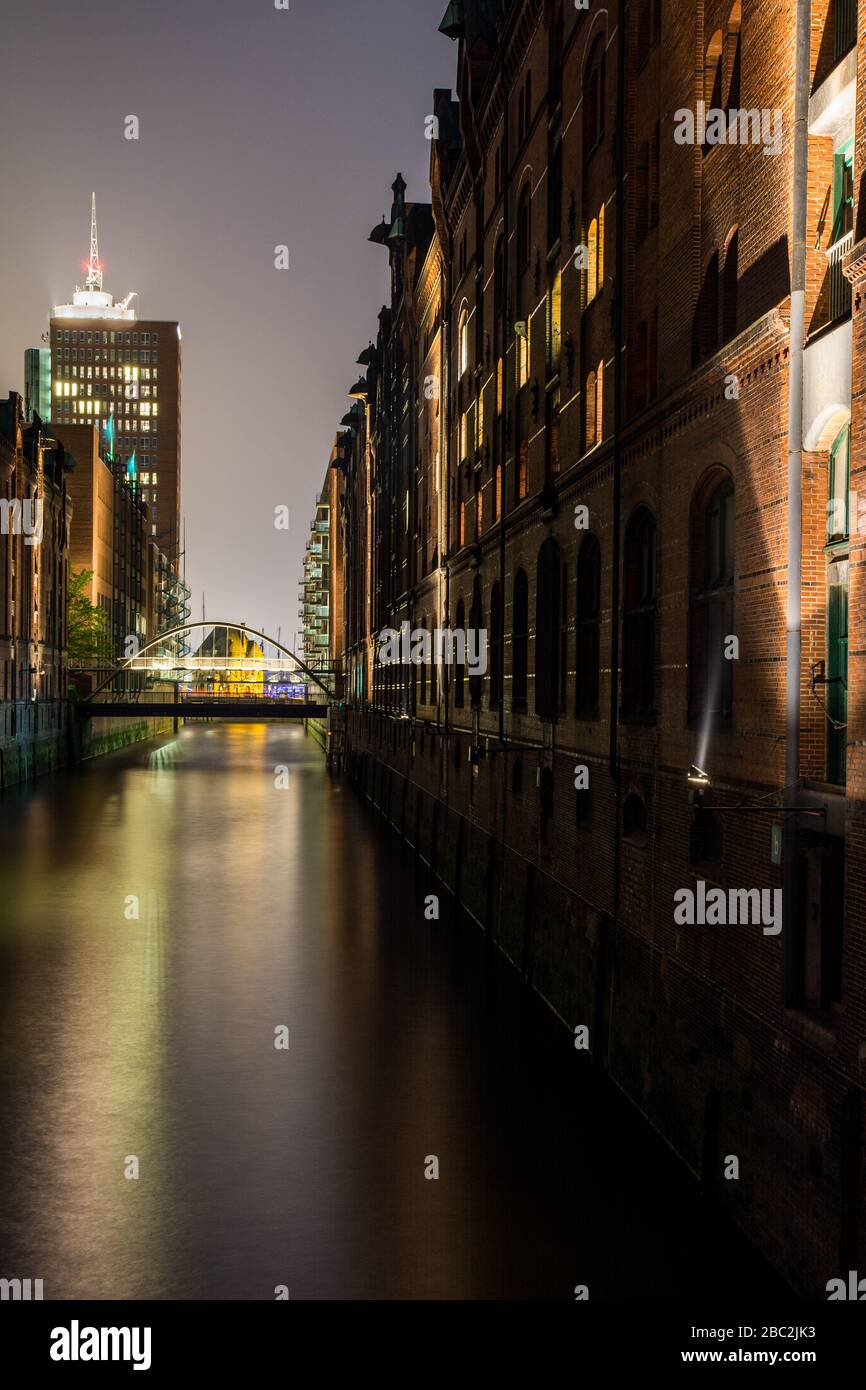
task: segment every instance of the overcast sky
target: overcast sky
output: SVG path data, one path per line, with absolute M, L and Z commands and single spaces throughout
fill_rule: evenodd
M 187 570 L 196 618 L 206 591 L 208 616 L 240 620 L 291 637 L 297 628 L 297 584 L 306 536 L 335 430 L 350 404 L 344 393 L 357 378 L 356 356 L 375 334 L 377 313 L 388 292 L 387 253 L 366 238 L 390 206 L 392 180 L 402 170 L 410 199 L 428 199 L 429 146 L 424 131 L 434 86 L 453 87 L 457 47 L 437 32 L 446 0 L 292 0 L 289 12 L 275 10 L 274 0 L 11 0 L 3 6 L 3 79 L 0 85 L 0 174 L 3 191 L 0 270 L 0 393 L 23 389 L 23 350 L 39 345 L 52 304 L 69 302 L 89 252 L 90 193 L 95 189 L 105 288 L 119 299 L 136 289 L 141 316 L 180 320 L 183 338 L 182 429 L 183 510 L 187 523 Z M 274 507 L 289 505 L 293 524 L 288 534 L 274 529 Z M 140 141 L 124 139 L 125 116 L 139 116 Z M 290 247 L 290 270 L 274 269 L 274 247 Z

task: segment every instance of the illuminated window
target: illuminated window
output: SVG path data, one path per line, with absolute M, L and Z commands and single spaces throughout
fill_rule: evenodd
M 461 461 L 465 460 L 468 456 L 468 411 L 464 411 L 461 415 L 460 420 L 460 457 Z
M 597 381 L 595 372 L 589 372 L 586 381 L 585 404 L 585 448 L 588 453 L 597 443 L 596 411 L 597 403 Z
M 590 224 L 587 239 L 588 263 L 585 275 L 585 303 L 590 304 L 598 292 L 598 278 L 597 274 L 598 258 L 598 224 L 594 218 Z
M 604 436 L 604 363 L 602 359 L 598 365 L 596 376 L 596 410 L 595 414 L 596 424 L 596 441 L 600 443 Z
M 525 499 L 528 494 L 528 442 L 523 440 L 520 445 L 518 457 L 517 495 L 519 500 Z
M 464 310 L 460 317 L 459 336 L 459 377 L 462 378 L 468 370 L 469 356 L 468 313 Z
M 524 333 L 517 333 L 515 342 L 516 354 L 517 388 L 521 389 L 527 383 L 529 375 L 529 352 L 530 348 L 529 337 L 530 328 L 528 322 Z
M 601 290 L 604 282 L 604 243 L 605 213 L 603 203 L 597 218 L 593 219 L 589 227 L 586 243 L 588 254 L 588 262 L 584 277 L 584 305 L 590 304 Z
M 555 375 L 560 369 L 562 333 L 561 326 L 561 272 L 557 269 L 553 274 L 548 291 L 547 318 L 547 343 L 548 371 L 549 375 Z
M 504 375 L 503 360 L 500 356 L 497 362 L 496 383 L 496 412 L 498 417 L 502 414 L 503 406 L 503 381 Z

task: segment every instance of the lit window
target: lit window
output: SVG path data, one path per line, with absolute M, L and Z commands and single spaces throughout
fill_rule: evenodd
M 527 383 L 529 375 L 529 324 L 527 323 L 525 331 L 516 335 L 516 351 L 517 385 L 518 389 L 522 388 Z

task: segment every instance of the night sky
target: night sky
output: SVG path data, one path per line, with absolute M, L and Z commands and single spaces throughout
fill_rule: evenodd
M 118 299 L 137 289 L 141 316 L 180 320 L 183 337 L 183 509 L 187 522 L 187 572 L 197 618 L 206 592 L 208 616 L 240 620 L 290 639 L 297 628 L 297 585 L 307 533 L 335 429 L 351 403 L 344 394 L 359 374 L 355 357 L 375 334 L 377 313 L 388 293 L 387 253 L 366 238 L 390 207 L 390 185 L 399 169 L 408 181 L 408 198 L 428 200 L 429 147 L 424 131 L 434 86 L 454 86 L 457 47 L 437 32 L 446 0 L 291 0 L 290 12 L 276 11 L 272 0 L 14 0 L 3 8 L 3 80 L 0 84 L 0 170 L 3 192 L 0 276 L 0 394 L 23 389 L 23 350 L 40 344 L 52 304 L 69 302 L 89 251 L 90 193 L 95 189 L 105 288 Z M 274 507 L 291 507 L 291 531 L 274 530 Z M 124 119 L 131 113 L 140 119 L 140 141 L 124 139 Z M 290 270 L 274 269 L 274 246 L 290 246 Z

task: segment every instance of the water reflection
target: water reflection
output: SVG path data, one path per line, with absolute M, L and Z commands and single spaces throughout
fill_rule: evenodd
M 11 796 L 0 805 L 0 1123 L 5 1139 L 0 1165 L 2 1276 L 44 1278 L 46 1298 L 270 1298 L 285 1283 L 294 1298 L 402 1298 L 569 1297 L 576 1283 L 588 1283 L 593 1297 L 721 1297 L 775 1290 L 755 1255 L 712 1224 L 669 1156 L 624 1106 L 575 1067 L 568 1037 L 525 1001 L 515 977 L 475 932 L 448 919 L 426 922 L 422 904 L 431 887 L 404 848 L 347 789 L 328 780 L 317 748 L 298 730 L 272 726 L 193 726 L 159 746 L 134 749 Z M 274 1049 L 274 1029 L 290 1028 L 289 1051 Z M 124 1178 L 124 1164 L 134 1154 L 141 1165 L 137 1182 Z M 429 1154 L 440 1160 L 439 1182 L 423 1177 Z

